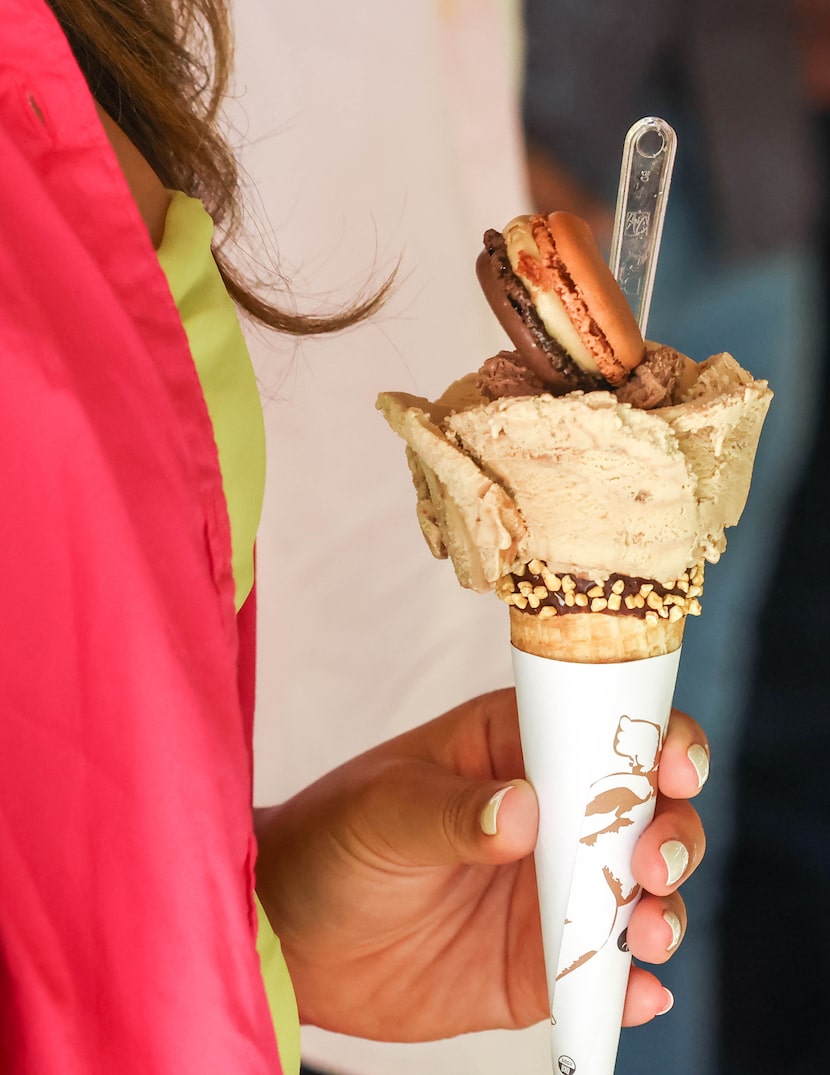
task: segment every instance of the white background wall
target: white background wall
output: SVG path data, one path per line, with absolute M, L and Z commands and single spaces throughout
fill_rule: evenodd
M 513 0 L 367 0 L 350 5 L 337 0 L 236 0 L 238 97 L 230 113 L 243 138 L 243 162 L 258 196 L 254 217 L 264 251 L 276 251 L 302 310 L 346 302 L 367 279 L 378 283 L 400 257 L 399 281 L 387 306 L 373 322 L 335 337 L 301 342 L 249 333 L 265 400 L 269 458 L 265 511 L 259 544 L 260 678 L 256 739 L 255 795 L 259 804 L 278 800 L 354 753 L 454 705 L 466 697 L 510 682 L 507 615 L 497 599 L 461 591 L 448 564 L 433 560 L 420 534 L 404 448 L 373 407 L 378 391 L 396 389 L 432 396 L 507 343 L 479 292 L 473 268 L 483 231 L 529 209 L 522 170 L 516 108 L 516 11 Z M 513 1075 L 548 1070 L 547 1028 L 516 1033 L 494 1032 L 424 1046 L 381 1045 L 303 1029 L 306 1061 L 344 1075 Z

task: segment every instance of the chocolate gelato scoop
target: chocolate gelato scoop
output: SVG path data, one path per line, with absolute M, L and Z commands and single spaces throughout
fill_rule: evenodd
M 665 345 L 650 345 L 644 359 L 631 373 L 627 380 L 615 389 L 607 385 L 605 390 L 613 392 L 620 403 L 627 403 L 640 410 L 651 410 L 681 402 L 681 392 L 691 361 L 674 349 Z M 526 365 L 522 355 L 517 352 L 502 351 L 483 363 L 477 374 L 476 385 L 483 396 L 490 400 L 544 394 L 561 395 Z
M 493 357 L 486 360 L 478 372 L 476 384 L 482 395 L 491 400 L 508 397 L 539 395 L 546 390 L 544 382 L 530 369 L 522 361 L 516 352 L 502 351 Z
M 675 402 L 675 393 L 685 369 L 686 361 L 682 355 L 671 347 L 661 345 L 647 351 L 645 358 L 632 372 L 627 381 L 616 390 L 616 395 L 619 402 L 628 403 L 637 408 L 647 410 L 670 405 Z

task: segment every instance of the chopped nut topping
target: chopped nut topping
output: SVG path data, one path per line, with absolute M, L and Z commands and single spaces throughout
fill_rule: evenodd
M 516 563 L 508 574 L 499 579 L 495 588 L 499 597 L 507 603 L 525 611 L 529 610 L 544 619 L 567 613 L 586 613 L 632 615 L 654 624 L 664 619 L 675 623 L 686 615 L 699 615 L 701 610 L 698 598 L 702 592 L 703 571 L 697 566 L 679 578 L 667 582 L 630 578 L 613 574 L 607 579 L 575 577 L 571 574 L 558 574 L 537 557 L 526 563 Z

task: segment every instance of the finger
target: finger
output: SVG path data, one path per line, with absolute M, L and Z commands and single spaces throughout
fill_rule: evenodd
M 699 792 L 709 775 L 709 748 L 707 739 L 701 727 L 692 717 L 678 710 L 673 709 L 662 751 L 658 777 L 661 792 L 673 798 L 691 798 Z
M 525 771 L 520 742 L 515 691 L 510 687 L 482 695 L 460 705 L 443 717 L 420 727 L 412 733 L 421 757 L 470 778 L 485 779 L 491 778 L 509 780 Z
M 623 1012 L 623 1026 L 637 1026 L 650 1021 L 656 1016 L 664 1014 L 670 1010 L 674 1002 L 672 993 L 663 986 L 657 977 L 649 971 L 632 964 Z
M 704 855 L 706 843 L 703 827 L 698 814 L 686 800 L 672 800 L 659 795 L 653 821 L 645 830 L 635 846 L 632 856 L 632 867 L 635 878 L 644 890 L 661 896 L 673 891 L 694 872 Z
M 473 832 L 474 861 L 494 864 L 515 861 L 533 852 L 537 839 L 539 817 L 537 796 L 531 785 L 526 780 L 516 780 L 509 784 L 501 786 L 494 791 L 481 789 L 487 796 L 484 806 L 477 814 L 477 828 Z
M 678 893 L 663 897 L 644 894 L 633 913 L 626 934 L 629 949 L 635 958 L 654 964 L 664 964 L 676 951 L 683 939 L 687 924 L 687 916 L 684 901 Z
M 538 804 L 532 787 L 523 779 L 506 782 L 468 780 L 427 762 L 409 760 L 403 764 L 389 767 L 382 778 L 374 782 L 364 803 L 363 818 L 356 818 L 361 842 L 370 842 L 383 854 L 387 849 L 397 861 L 406 865 L 450 865 L 468 863 L 496 865 L 515 861 L 531 853 L 535 845 L 538 827 Z

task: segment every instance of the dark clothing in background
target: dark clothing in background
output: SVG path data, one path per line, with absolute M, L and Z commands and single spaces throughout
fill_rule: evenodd
M 760 628 L 773 614 L 786 631 L 786 613 L 765 604 L 779 551 L 790 552 L 784 524 L 812 442 L 824 315 L 816 271 L 816 238 L 821 200 L 821 160 L 805 88 L 795 13 L 787 0 L 524 0 L 527 59 L 523 109 L 528 143 L 595 198 L 615 202 L 624 135 L 641 116 L 660 115 L 677 130 L 678 147 L 647 335 L 678 348 L 697 360 L 727 348 L 754 376 L 768 379 L 775 395 L 759 448 L 750 498 L 739 526 L 729 531 L 723 561 L 707 568 L 700 620 L 686 627 L 675 702 L 699 718 L 712 746 L 712 776 L 696 803 L 707 830 L 707 854 L 700 868 L 682 890 L 690 911 L 686 942 L 659 975 L 677 997 L 673 1011 L 645 1027 L 622 1032 L 617 1075 L 766 1075 L 784 1065 L 809 1075 L 830 1072 L 830 1063 L 806 1068 L 799 1062 L 798 1023 L 789 1024 L 788 996 L 805 999 L 812 951 L 807 925 L 819 944 L 825 916 L 797 913 L 811 879 L 830 895 L 830 844 L 809 805 L 827 792 L 799 796 L 813 713 L 791 714 L 792 669 L 767 648 L 759 669 Z M 750 697 L 759 670 L 778 690 L 760 735 Z M 753 766 L 738 801 L 737 772 L 741 763 Z M 806 829 L 812 836 L 814 871 L 798 833 Z M 775 986 L 782 961 L 791 971 L 784 989 Z M 827 633 L 816 620 L 810 629 L 819 640 Z M 819 988 L 804 1008 L 814 1016 Z M 829 957 L 815 969 L 830 977 Z M 819 558 L 806 561 L 811 582 Z M 799 949 L 781 958 L 793 937 Z M 768 804 L 780 805 L 777 824 Z
M 742 258 L 808 241 L 819 198 L 818 164 L 804 104 L 798 53 L 789 4 L 765 0 L 624 0 L 524 0 L 526 27 L 526 78 L 523 108 L 527 138 L 551 153 L 573 176 L 599 197 L 615 198 L 623 136 L 633 122 L 654 112 L 654 101 L 660 101 L 661 115 L 679 130 L 677 169 L 700 199 L 703 218 L 711 224 L 711 241 L 723 258 Z
M 761 643 L 754 691 L 749 709 L 752 729 L 744 744 L 739 775 L 738 826 L 722 929 L 724 952 L 723 1011 L 723 1069 L 733 1075 L 777 1075 L 783 1066 L 802 1075 L 826 1075 L 830 1070 L 830 1043 L 825 1020 L 830 1004 L 830 788 L 826 761 L 830 756 L 830 661 L 828 657 L 827 599 L 830 586 L 824 571 L 830 536 L 830 356 L 825 352 L 822 378 L 817 387 L 822 402 L 817 437 L 795 499 L 762 619 Z M 824 308 L 830 307 L 830 197 L 826 197 L 821 231 Z M 824 153 L 824 174 L 830 177 L 830 110 L 818 118 Z

